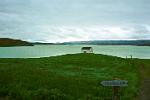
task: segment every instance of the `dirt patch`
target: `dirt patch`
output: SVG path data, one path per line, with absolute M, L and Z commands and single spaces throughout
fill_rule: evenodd
M 142 81 L 141 82 L 140 92 L 139 96 L 139 100 L 150 100 L 150 66 L 148 66 L 144 64 L 143 63 L 140 67 L 140 72 Z

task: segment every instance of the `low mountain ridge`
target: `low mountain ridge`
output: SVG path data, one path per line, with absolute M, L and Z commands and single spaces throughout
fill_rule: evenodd
M 63 45 L 72 44 L 76 44 L 81 45 L 79 44 L 92 45 L 129 45 L 144 46 L 150 46 L 150 40 L 93 40 L 89 41 L 83 41 L 71 42 L 57 43 L 60 44 L 65 44 Z
M 0 47 L 4 47 L 17 46 L 33 46 L 33 44 L 26 41 L 24 41 L 17 39 L 4 38 L 0 38 Z

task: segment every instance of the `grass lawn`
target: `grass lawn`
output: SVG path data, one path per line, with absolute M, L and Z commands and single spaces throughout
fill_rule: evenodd
M 104 87 L 99 83 L 104 80 L 112 80 L 113 78 L 117 78 L 125 80 L 128 80 L 128 87 L 124 87 L 120 89 L 121 100 L 134 100 L 137 96 L 139 92 L 140 83 L 141 75 L 140 77 L 139 65 L 142 63 L 150 65 L 147 60 L 130 59 L 126 59 L 110 56 L 95 54 L 71 54 L 67 55 L 52 57 L 43 58 L 25 59 L 0 59 L 0 100 L 111 100 L 112 92 L 112 87 Z M 147 74 L 150 76 L 150 74 L 148 72 Z

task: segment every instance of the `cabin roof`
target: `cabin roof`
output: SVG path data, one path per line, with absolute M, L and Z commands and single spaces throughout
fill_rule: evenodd
M 87 50 L 92 49 L 92 47 L 82 47 L 82 50 Z

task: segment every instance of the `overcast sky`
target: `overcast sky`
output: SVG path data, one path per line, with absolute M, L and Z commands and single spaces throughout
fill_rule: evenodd
M 56 42 L 73 41 L 96 40 L 112 40 L 132 39 L 150 39 L 150 0 L 0 0 L 0 38 L 6 37 L 9 38 L 24 39 L 22 40 L 41 42 Z

